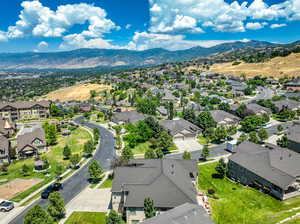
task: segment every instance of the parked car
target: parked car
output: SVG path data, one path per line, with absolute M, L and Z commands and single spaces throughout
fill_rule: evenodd
M 46 199 L 48 199 L 49 196 L 52 192 L 61 190 L 62 188 L 63 190 L 63 187 L 61 183 L 54 183 L 54 184 L 47 187 L 41 194 L 41 198 Z
M 7 212 L 13 209 L 14 207 L 14 203 L 10 201 L 3 200 L 2 202 L 1 200 L 0 207 L 0 211 L 3 212 Z

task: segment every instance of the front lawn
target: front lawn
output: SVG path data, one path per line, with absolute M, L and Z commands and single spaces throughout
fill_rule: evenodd
M 100 185 L 99 189 L 100 188 L 111 188 L 112 187 L 113 179 L 110 177 L 108 177 L 104 183 Z
M 289 211 L 290 208 L 300 207 L 300 197 L 293 198 L 282 202 L 270 196 L 264 194 L 254 189 L 242 186 L 227 179 L 221 179 L 213 178 L 212 176 L 215 172 L 216 163 L 213 163 L 199 166 L 199 188 L 206 193 L 208 189 L 213 189 L 215 192 L 214 196 L 218 199 L 211 198 L 210 201 L 212 208 L 212 217 L 216 224 L 274 224 L 286 218 L 295 214 L 300 211 Z
M 203 145 L 205 145 L 209 143 L 208 139 L 203 136 L 199 136 L 198 139 L 199 143 Z
M 106 214 L 107 213 L 95 212 L 73 212 L 70 217 L 69 217 L 65 223 L 66 224 L 105 224 Z

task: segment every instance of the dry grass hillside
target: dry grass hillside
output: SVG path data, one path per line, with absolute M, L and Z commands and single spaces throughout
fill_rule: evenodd
M 90 97 L 90 91 L 92 90 L 96 90 L 94 91 L 99 92 L 105 90 L 109 90 L 113 87 L 107 85 L 93 84 L 79 84 L 81 85 L 77 85 L 69 87 L 59 89 L 55 91 L 51 92 L 44 97 L 45 98 L 49 100 L 55 101 L 56 100 L 63 101 L 67 101 L 74 100 L 81 101 L 88 100 Z
M 290 76 L 300 76 L 300 53 L 296 54 L 292 54 L 286 57 L 278 57 L 274 58 L 267 62 L 261 63 L 242 63 L 238 65 L 232 65 L 232 63 L 214 64 L 210 69 L 211 72 L 216 72 L 222 74 L 234 74 L 239 75 L 244 74 L 249 77 L 252 77 L 258 75 L 278 77 L 277 78 L 287 75 Z

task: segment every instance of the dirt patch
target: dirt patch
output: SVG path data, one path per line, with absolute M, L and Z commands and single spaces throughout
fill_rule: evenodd
M 278 78 L 286 75 L 289 76 L 300 76 L 300 53 L 296 54 L 292 54 L 286 57 L 278 57 L 274 58 L 267 62 L 261 63 L 242 63 L 238 65 L 231 65 L 234 63 L 230 63 L 214 64 L 210 69 L 210 71 L 222 74 L 229 74 L 240 75 L 244 74 L 249 77 L 253 77 L 257 75 L 270 76 Z
M 72 101 L 70 100 L 84 101 L 90 99 L 90 91 L 95 90 L 96 92 L 100 92 L 106 90 L 110 90 L 112 87 L 108 85 L 92 84 L 82 84 L 73 86 L 70 87 L 64 88 L 51 92 L 44 97 L 45 98 L 49 100 L 56 101 L 54 100 L 65 101 Z
M 0 198 L 3 199 L 10 199 L 23 192 L 42 181 L 42 179 L 21 179 L 17 178 L 17 179 L 11 181 L 7 183 L 0 186 Z

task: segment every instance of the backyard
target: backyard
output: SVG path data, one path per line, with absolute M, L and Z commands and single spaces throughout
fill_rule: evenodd
M 234 183 L 227 179 L 223 179 L 213 178 L 212 176 L 215 172 L 216 163 L 213 163 L 205 165 L 199 165 L 199 189 L 206 193 L 208 189 L 212 189 L 215 193 L 210 199 L 210 203 L 212 207 L 212 217 L 216 224 L 267 224 L 274 224 L 299 212 L 300 212 L 300 197 L 293 198 L 285 201 L 280 201 L 270 196 L 264 194 L 254 189 L 246 187 L 236 183 Z M 297 220 L 293 220 L 289 223 L 297 223 Z M 293 208 L 299 208 L 298 210 L 290 210 Z
M 69 217 L 65 223 L 66 224 L 105 224 L 106 214 L 107 213 L 95 212 L 73 212 L 70 217 Z
M 58 144 L 50 148 L 48 153 L 45 154 L 46 158 L 49 160 L 50 168 L 44 171 L 40 172 L 34 172 L 34 158 L 23 160 L 18 160 L 14 161 L 8 168 L 8 173 L 1 173 L 0 178 L 2 184 L 0 185 L 1 191 L 1 196 L 5 198 L 10 199 L 17 202 L 21 200 L 45 184 L 51 181 L 55 176 L 55 170 L 58 164 L 62 164 L 65 171 L 70 161 L 63 159 L 62 151 L 63 147 L 67 144 L 71 149 L 73 154 L 78 153 L 82 156 L 83 144 L 90 139 L 91 139 L 91 135 L 85 130 L 81 128 L 77 128 L 76 130 L 72 131 L 71 135 L 66 137 L 60 136 L 58 138 Z M 21 171 L 24 164 L 28 166 L 29 170 L 25 176 Z M 18 186 L 14 186 L 14 182 L 18 182 Z

